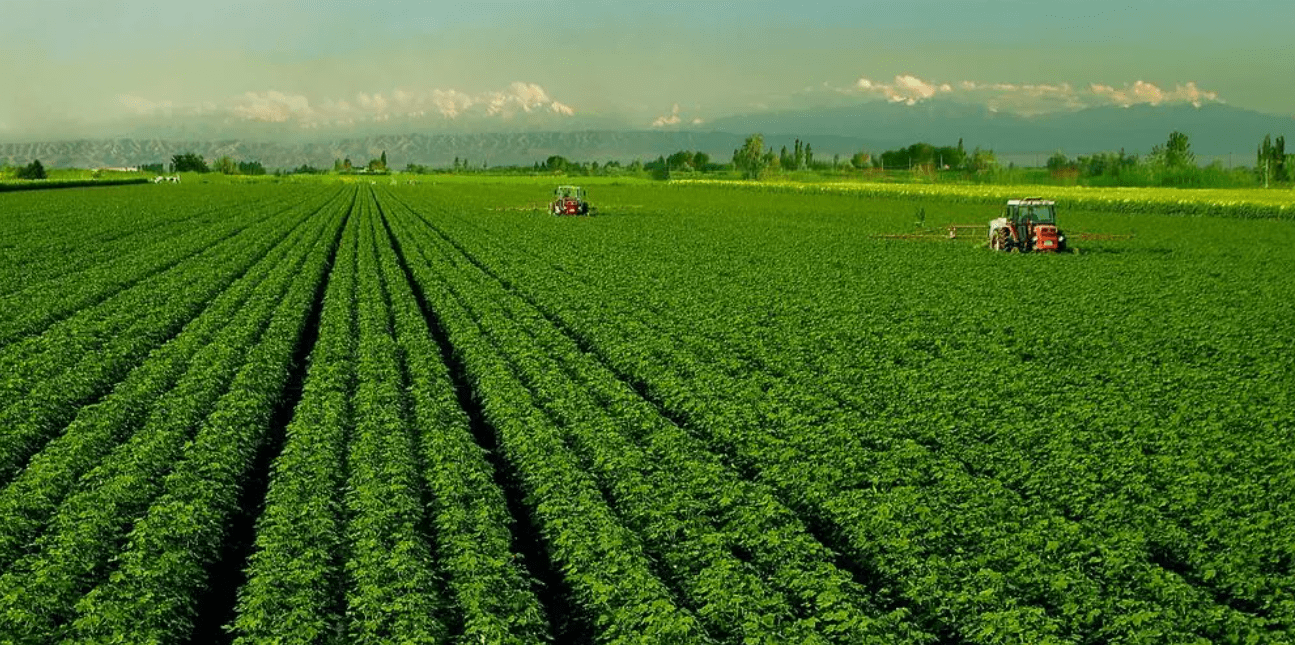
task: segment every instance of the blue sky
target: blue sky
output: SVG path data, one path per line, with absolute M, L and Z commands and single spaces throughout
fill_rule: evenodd
M 366 121 L 427 115 L 463 121 L 527 117 L 591 118 L 638 127 L 679 127 L 734 113 L 869 100 L 917 103 L 945 98 L 1026 113 L 1138 102 L 1221 102 L 1274 114 L 1295 115 L 1295 48 L 1289 44 L 1295 1 L 1221 0 L 1041 2 L 1017 0 L 831 2 L 515 0 L 502 2 L 385 2 L 50 0 L 40 3 L 0 0 L 0 115 L 0 138 L 71 133 L 109 133 L 121 120 L 217 118 L 294 124 L 304 128 L 343 127 Z

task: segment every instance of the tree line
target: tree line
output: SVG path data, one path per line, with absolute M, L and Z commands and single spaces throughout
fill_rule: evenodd
M 195 153 L 189 152 L 173 155 L 171 163 L 171 172 L 193 172 L 202 173 L 217 172 L 228 175 L 267 175 L 266 169 L 260 161 L 238 161 L 228 156 L 221 156 L 209 166 L 204 157 Z M 160 164 L 153 164 L 151 168 L 160 169 Z
M 556 154 L 530 165 L 492 166 L 456 156 L 450 168 L 408 163 L 403 172 L 415 174 L 488 172 L 492 174 L 555 174 L 575 176 L 648 176 L 662 180 L 699 173 L 735 174 L 746 179 L 758 179 L 773 174 L 800 172 L 847 175 L 855 171 L 905 172 L 932 177 L 952 174 L 972 181 L 1013 183 L 1058 181 L 1099 185 L 1150 186 L 1266 186 L 1295 182 L 1295 155 L 1286 154 L 1284 136 L 1265 136 L 1257 148 L 1254 168 L 1224 169 L 1219 161 L 1199 167 L 1187 134 L 1175 130 L 1146 156 L 1127 153 L 1123 150 L 1070 157 L 1060 150 L 1049 157 L 1043 170 L 1003 168 L 993 150 L 977 148 L 968 151 L 960 138 L 955 145 L 938 146 L 924 141 L 874 154 L 862 149 L 843 159 L 838 153 L 829 159 L 816 155 L 811 143 L 796 139 L 790 149 L 786 145 L 775 151 L 759 133 L 746 137 L 742 146 L 734 150 L 730 162 L 717 161 L 704 151 L 682 150 L 647 161 L 576 161 Z M 216 172 L 229 175 L 265 175 L 268 171 L 260 161 L 237 160 L 224 155 L 209 164 L 202 155 L 189 152 L 172 155 L 169 172 Z M 379 156 L 359 165 L 348 158 L 334 160 L 332 174 L 386 174 L 391 172 L 385 150 Z M 0 177 L 11 176 L 17 179 L 45 179 L 48 173 L 38 159 L 24 166 L 0 168 Z M 275 170 L 275 174 L 328 174 L 331 170 L 304 164 L 290 170 Z M 162 174 L 165 169 L 162 163 L 140 165 L 140 171 Z
M 1183 187 L 1268 185 L 1295 182 L 1295 155 L 1285 154 L 1283 135 L 1274 140 L 1268 134 L 1258 147 L 1255 167 L 1227 168 L 1218 160 L 1201 167 L 1191 149 L 1190 138 L 1184 133 L 1174 130 L 1163 145 L 1155 145 L 1150 154 L 1143 157 L 1123 151 L 1098 153 L 1070 158 L 1059 151 L 1047 159 L 1046 168 L 1055 177 L 1083 180 L 1090 185 L 1135 186 L 1150 185 Z

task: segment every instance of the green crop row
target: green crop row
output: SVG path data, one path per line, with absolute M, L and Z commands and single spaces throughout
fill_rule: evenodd
M 268 317 L 268 306 L 278 295 L 266 297 L 261 292 L 279 293 L 296 263 L 284 261 L 297 242 L 301 232 L 280 244 L 215 300 L 174 338 L 136 368 L 100 402 L 79 409 L 73 421 L 33 459 L 14 481 L 0 493 L 0 567 L 8 567 L 87 471 L 99 466 L 111 451 L 143 425 L 161 398 L 164 402 L 171 389 L 193 364 L 210 366 L 216 362 L 211 352 L 220 347 L 242 347 L 248 342 L 230 340 L 248 326 L 242 320 L 258 321 L 256 311 L 263 310 Z M 204 371 L 197 383 L 214 386 L 223 381 Z
M 26 482 L 55 484 L 30 493 L 51 499 L 66 496 L 57 507 L 26 504 L 23 528 L 40 530 L 43 519 L 49 518 L 44 532 L 4 577 L 8 594 L 0 611 L 21 642 L 50 642 L 68 626 L 78 599 L 107 575 L 109 563 L 132 524 L 136 522 L 163 491 L 163 477 L 186 452 L 186 445 L 222 398 L 249 354 L 266 333 L 276 311 L 308 286 L 308 278 L 299 273 L 328 249 L 324 226 L 316 225 L 301 230 L 280 245 L 279 258 L 267 257 L 262 278 L 250 288 L 238 311 L 217 322 L 222 326 L 210 341 L 196 351 L 188 369 L 173 388 L 161 395 L 140 427 L 124 443 L 112 448 L 112 433 L 91 426 L 71 428 L 59 442 L 64 453 L 89 458 L 102 455 L 93 468 L 77 480 L 75 491 L 67 490 L 67 482 L 75 473 L 51 472 L 43 478 L 45 464 L 60 465 L 59 452 L 33 463 L 32 480 L 25 474 L 6 491 L 24 492 Z M 75 467 L 88 462 L 78 461 L 68 465 Z
M 952 333 L 927 343 L 915 336 L 894 347 L 849 341 L 841 335 L 783 334 L 777 346 L 759 342 L 763 330 L 738 317 L 725 317 L 721 299 L 702 297 L 660 306 L 641 288 L 650 277 L 632 275 L 644 267 L 635 264 L 614 269 L 620 250 L 586 240 L 579 249 L 563 236 L 539 236 L 527 226 L 533 248 L 596 256 L 578 264 L 600 270 L 579 272 L 609 302 L 638 302 L 654 337 L 668 337 L 737 374 L 770 373 L 804 391 L 818 391 L 828 408 L 847 407 L 868 418 L 883 406 L 889 416 L 903 416 L 906 433 L 1025 494 L 1049 512 L 1075 518 L 1090 532 L 1147 543 L 1136 551 L 1143 560 L 1164 561 L 1173 571 L 1185 566 L 1189 584 L 1210 586 L 1236 606 L 1289 623 L 1291 576 L 1272 569 L 1291 548 L 1269 500 L 1290 496 L 1290 488 L 1272 485 L 1295 477 L 1290 455 L 1265 448 L 1283 443 L 1278 434 L 1291 424 L 1290 413 L 1281 413 L 1241 435 L 1206 417 L 1224 411 L 1232 417 L 1245 417 L 1247 404 L 1230 398 L 1206 412 L 1176 411 L 1178 422 L 1195 417 L 1193 427 L 1157 427 L 1153 416 L 1121 401 L 1118 415 L 1067 394 L 1128 359 L 1127 352 L 1094 363 L 1094 368 L 1057 371 L 1051 365 L 1073 363 L 1077 354 L 1094 354 L 1094 345 L 1081 346 L 1080 335 L 1063 328 L 1048 329 L 1049 342 L 1030 343 L 1039 360 L 1022 365 L 1031 381 L 1058 379 L 1062 391 L 1050 392 L 1040 410 L 1003 404 L 1016 397 L 1017 378 L 1002 378 L 1002 365 L 985 359 L 983 346 L 966 345 Z M 1222 368 L 1208 375 L 1217 391 L 1247 389 L 1259 395 L 1250 379 L 1258 378 L 1268 390 L 1281 391 L 1282 365 L 1262 358 L 1273 354 L 1225 328 L 1206 330 L 1185 310 L 1164 319 L 1185 322 L 1168 336 L 1174 341 L 1145 349 L 1168 360 L 1199 360 L 1192 352 L 1228 347 L 1229 362 L 1255 365 L 1248 373 Z M 921 374 L 930 368 L 902 365 L 917 355 L 909 345 L 961 363 L 940 373 L 982 383 L 976 398 L 963 398 L 917 381 L 884 377 L 900 372 Z M 978 320 L 977 300 L 994 294 L 975 290 L 957 310 L 944 312 L 940 321 Z M 877 313 L 861 310 L 847 312 L 865 328 L 877 324 Z M 1214 445 L 1207 471 L 1193 446 L 1202 441 Z M 1092 323 L 1096 339 L 1119 334 L 1118 325 Z M 1101 455 L 1100 460 L 1079 460 L 1076 442 Z M 1127 449 L 1133 437 L 1163 457 Z M 1197 368 L 1176 368 L 1175 377 L 1200 378 Z M 850 278 L 859 285 L 876 279 L 866 271 Z M 1123 418 L 1141 420 L 1132 430 L 1119 429 Z M 1130 399 L 1102 386 L 1106 400 Z M 1125 367 L 1129 377 L 1145 382 L 1156 374 L 1137 374 Z M 570 256 L 544 262 L 579 266 Z M 781 266 L 773 271 L 793 275 L 804 270 Z M 942 298 L 961 298 L 965 285 Z M 833 293 L 830 302 L 851 298 L 847 293 Z M 913 402 L 909 412 L 895 409 L 900 402 Z M 521 281 L 527 285 L 544 277 L 537 274 Z M 1054 418 L 1048 425 L 1036 424 L 1040 416 Z M 1224 295 L 1235 297 L 1238 287 L 1232 284 Z M 500 220 L 496 229 L 515 226 Z M 874 383 L 861 392 L 860 382 Z
M 416 281 L 445 328 L 450 341 L 464 361 L 470 382 L 479 395 L 486 420 L 497 430 L 504 455 L 516 466 L 521 484 L 534 508 L 538 525 L 555 561 L 559 564 L 582 611 L 591 620 L 601 642 L 704 642 L 708 641 L 696 617 L 673 600 L 667 588 L 653 572 L 639 539 L 621 523 L 600 493 L 593 479 L 583 471 L 574 455 L 564 448 L 560 430 L 534 405 L 532 396 L 513 374 L 505 359 L 493 349 L 489 340 L 453 296 L 439 286 L 432 249 L 425 248 L 425 231 L 420 232 L 408 213 L 400 213 L 388 220 Z
M 343 506 L 340 493 L 346 475 L 345 448 L 351 425 L 350 395 L 353 389 L 355 349 L 355 255 L 358 218 L 352 214 L 344 231 L 341 243 L 331 270 L 320 319 L 319 336 L 311 353 L 301 401 L 295 407 L 291 423 L 286 427 L 285 446 L 273 465 L 265 506 L 256 526 L 255 551 L 250 559 L 247 581 L 238 593 L 238 612 L 233 627 L 239 643 L 278 642 L 313 643 L 327 641 L 343 631 L 341 615 Z
M 887 575 L 911 585 L 918 556 L 951 578 L 938 587 L 910 586 L 905 595 L 923 607 L 937 600 L 958 618 L 963 637 L 992 640 L 1027 630 L 1031 614 L 1040 630 L 1030 638 L 1046 639 L 1048 633 L 1077 637 L 1175 633 L 1186 639 L 1205 637 L 1226 642 L 1266 638 L 1274 623 L 1219 604 L 1213 594 L 1161 567 L 1134 534 L 1080 532 L 1111 525 L 1067 520 L 1045 501 L 1024 498 L 960 459 L 953 441 L 941 443 L 899 422 L 868 420 L 904 400 L 851 399 L 858 412 L 837 411 L 843 401 L 824 394 L 859 392 L 860 382 L 824 381 L 821 368 L 803 369 L 796 363 L 811 357 L 849 357 L 877 354 L 875 344 L 824 347 L 850 327 L 831 332 L 812 319 L 787 328 L 802 356 L 777 357 L 779 344 L 760 343 L 761 330 L 748 324 L 801 307 L 827 316 L 869 316 L 867 309 L 833 311 L 822 306 L 849 300 L 849 281 L 823 289 L 799 263 L 773 257 L 768 272 L 746 267 L 748 248 L 733 249 L 731 263 L 720 257 L 717 278 L 703 276 L 686 263 L 691 254 L 713 260 L 702 248 L 708 244 L 730 245 L 732 240 L 708 238 L 695 228 L 683 237 L 654 227 L 668 225 L 636 218 L 634 235 L 612 220 L 575 232 L 565 223 L 473 215 L 477 223 L 453 216 L 440 220 L 451 238 L 495 246 L 485 261 L 507 281 L 528 293 L 628 378 L 642 383 L 654 397 L 698 432 L 708 433 L 713 447 L 777 484 L 782 499 L 816 501 L 794 504 L 802 513 L 836 525 L 842 542 L 864 561 L 896 566 Z M 977 566 L 996 573 L 998 591 L 983 597 L 962 597 L 957 580 L 977 580 Z M 746 284 L 762 285 L 752 296 L 780 283 L 789 283 L 765 314 L 751 318 Z M 861 471 L 895 472 L 884 496 L 855 490 Z M 739 355 L 765 349 L 773 374 L 753 373 Z M 896 520 L 860 514 L 863 507 L 891 513 L 913 506 L 927 513 Z M 958 544 L 993 554 L 993 558 L 958 561 L 949 549 Z M 729 333 L 729 347 L 696 333 L 712 327 Z M 1074 572 L 1066 571 L 1088 553 L 1105 554 Z M 918 466 L 940 485 L 905 474 Z M 920 313 L 940 302 L 919 300 L 908 305 Z M 680 289 L 658 280 L 663 271 L 675 275 Z M 804 279 L 814 300 L 797 302 Z M 917 424 L 922 403 L 916 403 L 906 421 Z M 850 279 L 876 282 L 864 268 Z M 674 249 L 645 238 L 659 233 Z M 1026 539 L 1043 539 L 1034 555 Z M 876 436 L 860 444 L 864 427 Z M 913 251 L 949 255 L 955 250 Z M 1023 597 L 1039 607 L 1018 606 Z M 1022 526 L 1032 527 L 1013 544 Z M 1043 608 L 1061 618 L 1044 618 Z
M 551 640 L 548 624 L 515 553 L 511 552 L 510 520 L 503 493 L 497 486 L 482 448 L 474 442 L 466 413 L 460 409 L 453 384 L 411 286 L 393 250 L 385 247 L 378 256 L 392 308 L 393 324 L 408 375 L 413 420 L 421 433 L 421 452 L 425 482 L 430 495 L 429 515 L 436 529 L 437 552 L 447 576 L 446 584 L 462 617 L 461 641 L 523 645 Z
M 922 311 L 944 308 L 939 319 L 955 328 L 928 340 L 907 331 L 899 343 L 879 344 L 884 327 L 913 326 L 911 322 L 892 322 L 865 307 L 837 313 L 873 333 L 862 343 L 843 333 L 817 335 L 784 332 L 777 346 L 759 342 L 760 329 L 746 320 L 723 316 L 726 304 L 695 289 L 666 306 L 658 306 L 640 289 L 649 276 L 633 276 L 641 265 L 614 267 L 621 253 L 613 247 L 582 264 L 601 268 L 581 275 L 611 302 L 647 302 L 650 335 L 669 337 L 739 375 L 766 372 L 828 398 L 821 406 L 853 408 L 865 420 L 882 409 L 904 433 L 1019 492 L 1043 511 L 1075 519 L 1087 532 L 1127 546 L 1133 557 L 1154 562 L 1182 578 L 1167 586 L 1202 586 L 1231 606 L 1283 624 L 1292 624 L 1292 575 L 1281 568 L 1292 548 L 1286 527 L 1295 519 L 1273 483 L 1295 476 L 1293 454 L 1270 447 L 1284 445 L 1280 434 L 1293 423 L 1287 405 L 1266 402 L 1284 396 L 1287 366 L 1265 358 L 1284 354 L 1270 345 L 1283 336 L 1267 334 L 1258 342 L 1229 318 L 1203 325 L 1197 309 L 1245 299 L 1262 311 L 1276 302 L 1273 277 L 1222 282 L 1203 290 L 1195 273 L 1185 274 L 1197 295 L 1189 302 L 1161 301 L 1156 327 L 1167 327 L 1160 342 L 1107 352 L 1111 337 L 1133 342 L 1118 320 L 1104 313 L 1048 325 L 1035 342 L 1005 338 L 1034 360 L 1010 368 L 1021 376 L 1005 377 L 1001 343 L 966 344 L 956 329 L 993 325 L 979 299 L 1002 297 L 974 283 L 974 273 L 951 288 L 940 296 L 959 305 L 908 304 Z M 1154 411 L 1177 386 L 1160 385 L 1165 378 L 1184 385 L 1188 400 L 1198 391 L 1247 391 L 1246 398 L 1227 397 L 1204 406 L 1175 405 L 1166 428 Z M 931 370 L 913 357 L 958 363 L 940 369 L 939 378 L 982 384 L 974 391 L 958 396 L 921 379 Z M 1122 272 L 1108 288 L 1158 298 L 1162 283 L 1129 283 Z M 1058 381 L 1058 389 L 1030 394 L 1041 403 L 1016 405 L 1020 382 Z M 586 254 L 605 246 L 586 239 L 578 250 L 560 236 L 551 236 L 535 247 Z M 1256 327 L 1274 330 L 1289 326 L 1284 314 L 1274 312 L 1272 320 L 1253 320 Z M 1073 272 L 1052 288 L 1079 289 L 1088 278 Z M 1214 269 L 1237 262 L 1205 256 L 1191 261 Z M 842 284 L 868 285 L 877 275 L 863 270 Z M 834 290 L 821 301 L 849 303 L 849 292 Z M 800 274 L 804 269 L 780 266 L 765 278 Z M 1124 380 L 1147 384 L 1145 393 L 1131 394 Z M 1220 241 L 1202 238 L 1200 252 L 1214 252 Z M 1031 329 L 1040 314 L 1028 313 L 1020 329 Z M 1150 264 L 1161 275 L 1175 271 L 1158 261 Z M 1084 308 L 1105 309 L 1099 298 Z M 1106 402 L 1098 408 L 1088 400 L 1094 396 Z M 569 256 L 552 262 L 576 265 Z M 915 378 L 894 378 L 900 371 Z
M 82 641 L 116 640 L 137 643 L 170 643 L 190 633 L 200 592 L 207 586 L 210 568 L 216 560 L 256 454 L 265 440 L 271 418 L 292 367 L 292 361 L 320 283 L 324 279 L 347 211 L 336 210 L 308 219 L 323 232 L 310 251 L 289 291 L 275 302 L 274 312 L 258 342 L 249 348 L 228 389 L 185 446 L 181 457 L 160 482 L 160 493 L 130 529 L 125 548 L 116 555 L 114 571 L 76 603 L 76 618 L 70 624 L 70 638 Z
M 864 598 L 864 592 L 831 563 L 830 554 L 768 490 L 740 479 L 588 357 L 533 309 L 469 263 L 457 271 L 447 259 L 441 259 L 438 272 L 494 343 L 541 406 L 568 436 L 567 440 L 612 500 L 629 527 L 641 536 L 650 553 L 667 564 L 665 579 L 696 607 L 710 634 L 721 641 L 764 642 L 922 642 L 921 632 L 905 622 L 901 612 L 886 618 Z M 426 238 L 422 245 L 458 258 L 453 245 Z M 662 462 L 673 465 L 670 472 L 655 467 Z M 746 559 L 735 559 L 733 552 L 748 552 Z
M 84 403 L 104 394 L 113 384 L 125 376 L 137 361 L 180 331 L 213 298 L 247 270 L 304 220 L 282 217 L 268 220 L 263 226 L 255 226 L 245 233 L 252 238 L 235 237 L 121 294 L 101 310 L 90 310 L 67 320 L 38 337 L 5 348 L 0 363 L 9 370 L 5 377 L 0 448 L 0 482 L 8 482 L 18 471 Z
M 506 207 L 535 201 L 535 182 L 490 181 L 448 186 L 195 186 L 1 195 L 0 304 L 0 370 L 0 643 L 95 642 L 163 643 L 200 639 L 221 623 L 235 642 L 616 643 L 1164 643 L 1277 645 L 1295 636 L 1295 359 L 1291 221 L 1282 192 L 1050 189 L 1076 228 L 1140 225 L 1137 239 L 1085 242 L 1082 254 L 996 254 L 969 244 L 876 239 L 911 226 L 914 199 L 938 222 L 1022 196 L 1015 187 L 649 183 L 600 187 L 595 218 L 559 218 Z
M 157 274 L 161 274 L 227 239 L 234 238 L 247 227 L 255 223 L 251 218 L 230 218 L 210 227 L 197 227 L 178 235 L 169 237 L 145 250 L 137 250 L 123 255 L 115 261 L 103 262 L 84 271 L 37 284 L 4 297 L 0 302 L 6 305 L 0 318 L 0 346 L 24 337 L 38 334 L 50 325 L 75 313 L 85 313 L 96 304 Z
M 257 546 L 233 627 L 240 642 L 308 642 L 344 637 L 347 642 L 444 642 L 452 627 L 461 642 L 533 643 L 549 640 L 537 599 L 510 551 L 506 509 L 479 448 L 473 443 L 445 368 L 393 250 L 372 196 L 363 190 L 334 267 L 302 399 L 289 426 L 284 451 L 275 462 L 265 512 L 257 528 Z M 443 573 L 455 603 L 448 608 L 436 575 Z M 423 534 L 425 524 L 436 527 L 430 543 Z M 432 562 L 430 547 L 434 544 L 443 562 Z M 431 492 L 424 507 L 422 485 Z
M 424 520 L 413 434 L 404 419 L 403 381 L 395 342 L 391 335 L 387 300 L 376 259 L 374 229 L 376 225 L 373 199 L 367 195 L 361 200 L 357 267 L 358 335 L 354 405 L 354 432 L 350 438 L 347 459 L 349 480 L 346 488 L 347 588 L 347 640 L 354 643 L 384 643 L 391 639 L 405 643 L 435 643 L 446 639 L 447 629 L 439 608 L 444 604 L 436 584 L 428 543 L 422 534 Z
M 145 188 L 115 191 L 69 191 L 54 193 L 29 193 L 5 196 L 1 219 L 10 243 L 0 251 L 0 294 L 37 289 L 56 290 L 70 288 L 95 276 L 105 277 L 104 265 L 117 264 L 130 271 L 129 257 L 169 243 L 173 237 L 194 229 L 215 226 L 223 220 L 239 221 L 241 212 L 247 209 L 249 199 L 254 199 L 261 212 L 281 210 L 284 205 L 299 204 L 305 192 L 283 190 L 251 194 L 218 192 L 207 186 L 194 186 L 160 195 Z

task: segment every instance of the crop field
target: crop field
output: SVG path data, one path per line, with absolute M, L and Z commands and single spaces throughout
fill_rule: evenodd
M 1295 221 L 1252 208 L 1174 211 L 1170 206 L 1060 211 L 1063 230 L 1133 235 L 1132 239 L 1079 242 L 1077 254 L 995 254 L 974 241 L 883 239 L 912 230 L 918 208 L 926 226 L 985 223 L 999 212 L 990 199 L 679 184 L 593 185 L 597 217 L 557 218 L 521 207 L 545 201 L 550 185 L 501 180 L 454 183 L 134 186 L 0 193 L 0 643 L 306 643 L 1161 644 L 1295 643 Z

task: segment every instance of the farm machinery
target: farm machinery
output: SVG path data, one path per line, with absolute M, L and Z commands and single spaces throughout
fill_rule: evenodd
M 503 206 L 487 208 L 485 210 L 497 212 L 501 211 L 518 212 L 546 212 L 555 216 L 590 216 L 599 214 L 599 210 L 589 203 L 585 189 L 579 186 L 563 185 L 554 189 L 551 201 L 546 204 L 533 202 L 529 204 L 516 206 Z M 636 205 L 620 205 L 625 207 L 642 208 Z
M 1010 252 L 1062 252 L 1073 249 L 1069 246 L 1069 239 L 1086 240 L 1116 240 L 1129 239 L 1133 235 L 1119 235 L 1092 233 L 1073 233 L 1069 238 L 1057 225 L 1055 201 L 1036 197 L 1008 200 L 1000 217 L 991 220 L 988 225 L 952 224 L 943 227 L 945 232 L 941 233 L 924 228 L 925 220 L 925 209 L 918 210 L 918 232 L 898 235 L 884 235 L 879 237 L 894 239 L 973 239 L 987 234 L 987 245 L 995 251 Z
M 991 221 L 988 226 L 988 239 L 990 248 L 997 251 L 1007 251 L 1018 250 L 1022 252 L 1034 251 L 1059 252 L 1066 250 L 1066 237 L 1056 224 L 1055 201 L 1035 197 L 1008 201 L 1002 216 Z
M 594 210 L 587 200 L 586 192 L 582 187 L 576 186 L 565 185 L 557 187 L 554 191 L 554 197 L 549 208 L 552 215 L 559 216 L 592 215 Z

